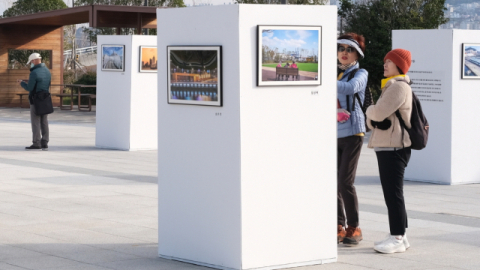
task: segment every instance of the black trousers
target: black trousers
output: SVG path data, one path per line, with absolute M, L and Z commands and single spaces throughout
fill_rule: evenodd
M 388 214 L 390 230 L 390 235 L 404 235 L 408 225 L 407 214 L 405 204 L 403 191 L 404 173 L 409 161 L 411 154 L 411 148 L 405 148 L 395 151 L 377 151 L 376 154 L 378 162 L 380 176 L 384 197 L 388 210 Z
M 337 184 L 338 188 L 337 193 L 337 211 L 338 225 L 357 227 L 359 226 L 359 218 L 358 201 L 354 183 L 358 162 L 363 142 L 363 136 L 351 136 L 337 139 Z

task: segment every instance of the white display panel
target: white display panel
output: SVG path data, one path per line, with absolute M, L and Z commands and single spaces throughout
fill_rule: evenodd
M 157 10 L 158 25 L 164 25 L 179 18 L 188 18 L 196 22 L 196 27 L 186 24 L 177 24 L 158 28 L 158 49 L 180 44 L 187 45 L 222 45 L 223 65 L 223 107 L 180 106 L 167 103 L 167 65 L 159 65 L 158 81 L 159 129 L 159 256 L 224 269 L 273 269 L 333 262 L 337 259 L 336 238 L 336 124 L 335 120 L 336 78 L 336 6 L 233 5 Z M 308 86 L 257 87 L 257 25 L 322 25 L 322 65 L 335 67 L 322 69 L 322 85 Z M 159 54 L 159 63 L 166 60 L 166 55 Z
M 455 184 L 476 183 L 480 182 L 480 168 L 474 164 L 475 157 L 474 153 L 480 149 L 480 143 L 473 138 L 479 130 L 464 117 L 470 114 L 476 99 L 480 97 L 479 86 L 480 80 L 462 80 L 463 43 L 480 43 L 480 31 L 466 30 L 394 30 L 393 35 L 393 48 L 401 48 L 409 50 L 412 54 L 412 65 L 408 74 L 413 82 L 412 88 L 422 103 L 422 107 L 430 125 L 429 141 L 426 148 L 420 151 L 412 150 L 412 155 L 405 174 L 407 180 L 430 182 L 441 184 Z M 430 45 L 435 44 L 434 50 Z
M 98 46 L 115 44 L 115 46 L 124 46 L 124 72 L 115 72 L 102 70 L 102 64 L 97 64 L 97 95 L 96 118 L 96 147 L 123 150 L 144 150 L 157 149 L 158 142 L 157 129 L 157 73 L 140 73 L 138 66 L 140 57 L 139 48 L 143 45 L 156 46 L 156 36 L 98 36 Z M 97 56 L 97 63 L 103 63 L 101 52 Z

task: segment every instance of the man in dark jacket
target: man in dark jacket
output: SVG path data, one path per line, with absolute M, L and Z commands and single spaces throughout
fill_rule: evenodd
M 39 53 L 34 53 L 29 56 L 28 63 L 31 67 L 30 71 L 31 71 L 28 82 L 19 80 L 21 87 L 30 92 L 29 96 L 30 106 L 31 123 L 33 136 L 33 143 L 31 146 L 24 148 L 27 150 L 48 150 L 49 134 L 49 129 L 47 115 L 35 115 L 35 107 L 33 104 L 33 94 L 36 92 L 45 91 L 49 91 L 51 80 L 51 74 L 47 67 L 41 61 L 41 57 Z

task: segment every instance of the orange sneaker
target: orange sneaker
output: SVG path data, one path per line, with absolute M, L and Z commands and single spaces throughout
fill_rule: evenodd
M 341 242 L 343 242 L 345 235 L 346 237 L 346 232 L 342 225 L 338 225 L 337 228 L 337 244 Z
M 358 245 L 361 240 L 363 240 L 362 232 L 360 228 L 359 227 L 355 227 L 349 226 L 346 230 L 346 235 L 344 239 L 343 238 L 343 243 L 346 245 Z

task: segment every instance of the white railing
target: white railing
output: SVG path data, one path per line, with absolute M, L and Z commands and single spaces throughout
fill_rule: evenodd
M 88 66 L 95 65 L 96 63 L 97 46 L 93 46 L 89 47 L 77 48 L 74 55 L 78 55 L 78 59 L 76 56 L 75 57 L 73 61 L 77 63 L 75 64 L 78 66 Z M 65 50 L 64 53 L 64 67 L 68 65 L 70 65 L 72 57 L 72 50 Z
M 96 53 L 97 51 L 97 46 L 90 46 L 92 47 L 88 47 L 78 48 L 75 50 L 76 54 L 81 54 Z M 72 51 L 73 50 L 65 50 L 64 52 L 64 56 L 71 55 Z

